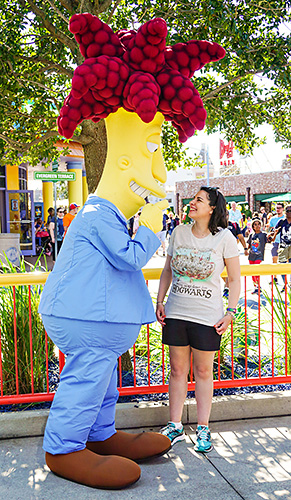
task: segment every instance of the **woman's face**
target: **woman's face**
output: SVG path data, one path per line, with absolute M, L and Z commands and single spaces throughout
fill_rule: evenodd
M 189 216 L 194 220 L 202 219 L 204 218 L 210 220 L 212 212 L 213 212 L 213 207 L 210 206 L 210 201 L 207 194 L 205 190 L 200 190 L 196 195 L 194 198 L 190 203 L 190 207 Z

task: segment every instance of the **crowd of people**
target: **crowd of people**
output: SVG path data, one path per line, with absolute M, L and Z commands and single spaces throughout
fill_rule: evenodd
M 69 211 L 63 207 L 58 207 L 56 211 L 56 218 L 55 215 L 55 210 L 52 206 L 48 210 L 48 216 L 46 221 L 43 221 L 40 217 L 35 220 L 35 236 L 37 247 L 37 253 L 44 253 L 49 256 L 52 255 L 54 261 L 56 255 L 59 253 L 63 240 L 72 221 L 75 217 L 80 206 L 75 203 L 71 203 L 69 206 Z

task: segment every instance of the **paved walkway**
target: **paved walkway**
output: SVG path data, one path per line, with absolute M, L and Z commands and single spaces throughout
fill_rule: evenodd
M 44 462 L 41 437 L 5 440 L 1 441 L 0 463 L 0 498 L 12 500 L 128 500 L 132 499 L 145 500 L 175 500 L 179 498 L 187 500 L 291 500 L 291 417 L 274 418 L 212 423 L 212 435 L 215 448 L 209 455 L 196 454 L 192 446 L 195 439 L 195 429 L 191 426 L 186 427 L 186 440 L 176 444 L 168 454 L 141 466 L 142 474 L 141 479 L 134 485 L 126 490 L 114 491 L 96 490 L 64 480 L 50 473 Z

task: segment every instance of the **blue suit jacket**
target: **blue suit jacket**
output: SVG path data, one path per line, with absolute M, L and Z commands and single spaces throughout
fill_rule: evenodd
M 126 221 L 118 209 L 110 202 L 91 194 L 87 201 L 70 225 L 54 267 L 47 280 L 41 298 L 39 308 L 40 313 L 55 316 L 85 320 L 142 324 L 156 321 L 152 302 L 141 269 L 148 261 L 160 245 L 158 238 L 151 230 L 143 226 L 138 229 L 135 239 L 131 239 L 128 234 Z

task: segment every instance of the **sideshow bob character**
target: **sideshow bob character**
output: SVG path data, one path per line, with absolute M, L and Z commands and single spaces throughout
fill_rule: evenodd
M 141 270 L 161 244 L 155 234 L 162 228 L 162 211 L 168 206 L 166 201 L 146 205 L 145 198 L 151 193 L 161 199 L 166 195 L 160 184 L 165 182 L 166 176 L 160 145 L 161 126 L 164 118 L 172 121 L 182 142 L 204 126 L 206 114 L 201 100 L 189 77 L 206 63 L 224 57 L 224 50 L 215 43 L 193 41 L 166 48 L 165 43 L 167 28 L 164 19 L 154 19 L 141 26 L 137 32 L 122 30 L 116 34 L 105 24 L 90 14 L 73 15 L 69 29 L 75 36 L 86 61 L 75 70 L 71 92 L 64 103 L 58 122 L 60 133 L 70 139 L 77 125 L 84 119 L 91 119 L 96 122 L 105 117 L 108 145 L 108 151 L 104 171 L 96 192 L 91 195 L 70 226 L 53 270 L 49 276 L 42 295 L 39 309 L 49 336 L 67 357 L 45 430 L 44 447 L 48 467 L 60 476 L 92 487 L 114 489 L 126 487 L 139 479 L 141 470 L 136 462 L 163 454 L 171 448 L 170 440 L 161 434 L 149 432 L 133 434 L 115 430 L 115 408 L 118 397 L 117 382 L 117 358 L 134 344 L 142 324 L 155 321 L 154 309 Z M 128 235 L 127 221 L 142 207 L 140 226 L 133 241 Z M 75 300 L 70 299 L 73 289 Z

